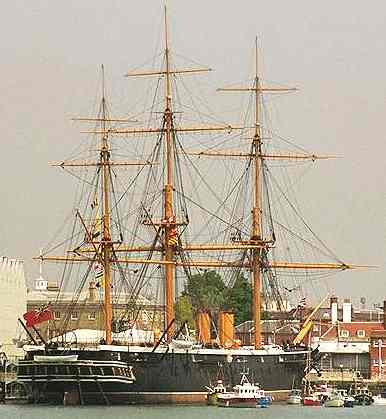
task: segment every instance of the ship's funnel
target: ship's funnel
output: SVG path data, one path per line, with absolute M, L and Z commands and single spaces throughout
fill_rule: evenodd
M 227 348 L 232 347 L 234 343 L 234 314 L 230 312 L 219 312 L 219 338 L 221 346 Z
M 211 325 L 210 314 L 207 312 L 198 312 L 196 321 L 197 325 L 198 338 L 201 343 L 205 345 L 210 344 L 211 340 Z

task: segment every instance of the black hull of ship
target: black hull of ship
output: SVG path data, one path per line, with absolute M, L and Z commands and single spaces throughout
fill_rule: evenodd
M 107 360 L 94 357 L 85 357 L 81 359 L 78 355 L 69 360 L 69 356 L 62 356 L 54 352 L 40 356 L 40 361 L 33 356 L 19 362 L 17 372 L 17 380 L 8 386 L 8 393 L 15 393 L 19 396 L 23 395 L 24 402 L 39 404 L 91 405 L 100 404 L 107 405 L 128 403 L 135 378 L 130 367 L 125 363 L 113 360 L 110 355 Z M 38 359 L 39 353 L 35 352 L 34 354 Z
M 149 350 L 143 350 L 139 348 L 135 351 L 131 347 L 129 351 L 109 350 L 73 350 L 68 354 L 77 354 L 80 360 L 115 361 L 124 362 L 133 367 L 135 379 L 129 388 L 121 389 L 119 383 L 109 383 L 109 387 L 104 387 L 103 391 L 93 382 L 82 384 L 82 404 L 120 404 L 205 403 L 207 391 L 206 387 L 215 385 L 217 380 L 221 379 L 230 388 L 240 382 L 241 372 L 247 372 L 250 380 L 260 384 L 261 388 L 275 396 L 281 392 L 286 393 L 294 386 L 300 386 L 306 363 L 306 352 L 283 352 L 279 354 L 254 353 L 229 353 L 217 350 L 192 351 L 188 350 L 168 351 L 164 350 L 153 353 Z M 49 382 L 32 380 L 33 391 L 38 392 L 40 396 L 38 402 L 63 403 L 63 396 L 65 392 L 77 390 L 77 383 L 58 383 Z
M 274 394 L 289 391 L 293 385 L 300 386 L 304 374 L 305 364 L 305 356 L 299 353 L 287 354 L 283 356 L 273 355 L 254 355 L 232 356 L 211 354 L 199 355 L 168 353 L 163 358 L 154 354 L 142 358 L 131 355 L 131 364 L 137 379 L 133 385 L 131 398 L 133 402 L 154 403 L 184 403 L 205 402 L 207 392 L 206 387 L 215 385 L 219 378 L 230 388 L 240 383 L 241 373 L 247 371 L 251 380 L 259 384 L 266 391 Z
M 115 381 L 111 382 L 105 382 L 101 381 L 97 384 L 94 380 L 82 381 L 73 380 L 69 381 L 57 380 L 55 383 L 51 378 L 50 380 L 40 379 L 28 383 L 29 387 L 29 394 L 25 401 L 31 404 L 49 404 L 60 405 L 64 404 L 73 405 L 116 405 L 127 404 L 131 393 L 131 385 L 129 390 L 127 384 Z

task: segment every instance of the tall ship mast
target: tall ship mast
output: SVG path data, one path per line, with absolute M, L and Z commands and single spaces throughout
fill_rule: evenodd
M 279 221 L 279 213 L 273 213 L 269 176 L 271 171 L 270 162 L 306 162 L 326 158 L 299 149 L 278 153 L 262 121 L 263 95 L 290 92 L 296 89 L 264 86 L 259 73 L 257 39 L 255 55 L 255 73 L 251 85 L 227 87 L 218 90 L 250 93 L 253 111 L 246 115 L 242 124 L 233 124 L 211 117 L 211 123 L 202 123 L 204 113 L 199 114 L 200 124 L 182 124 L 187 109 L 195 107 L 192 91 L 190 107 L 181 100 L 177 82 L 184 83 L 181 78 L 211 70 L 198 67 L 174 68 L 171 51 L 166 7 L 164 25 L 164 47 L 160 69 L 128 72 L 126 77 L 154 78 L 156 94 L 152 95 L 148 125 L 138 128 L 135 117 L 115 118 L 110 116 L 102 67 L 102 96 L 97 117 L 74 118 L 80 122 L 95 126 L 84 131 L 94 142 L 85 150 L 92 160 L 74 159 L 54 163 L 80 180 L 81 190 L 70 239 L 62 241 L 67 253 L 56 255 L 57 246 L 48 249 L 37 259 L 64 264 L 62 281 L 56 303 L 64 301 L 66 292 L 71 295 L 67 304 L 67 313 L 61 321 L 50 320 L 50 336 L 39 340 L 30 332 L 34 345 L 26 348 L 26 359 L 20 365 L 18 380 L 28 387 L 34 402 L 44 401 L 61 402 L 67 393 L 81 403 L 120 403 L 202 401 L 206 395 L 205 387 L 221 373 L 229 383 L 236 384 L 241 369 L 247 368 L 266 390 L 284 390 L 302 379 L 308 352 L 299 348 L 262 347 L 261 315 L 263 300 L 274 299 L 278 309 L 284 309 L 282 294 L 285 275 L 319 273 L 355 268 L 341 261 L 319 240 L 322 256 L 333 261 L 318 263 L 306 261 L 302 252 L 302 260 L 285 260 L 278 249 L 279 240 L 288 234 L 305 246 L 310 244 L 314 255 L 319 249 L 310 240 L 316 236 L 308 228 L 309 238 L 302 238 Z M 253 347 L 243 347 L 234 337 L 231 307 L 219 307 L 216 291 L 193 308 L 196 319 L 196 339 L 186 336 L 181 343 L 185 322 L 178 322 L 175 308 L 181 296 L 189 295 L 189 284 L 207 281 L 214 278 L 221 289 L 229 291 L 234 283 L 251 284 L 253 323 Z M 80 330 L 73 322 L 74 312 L 89 304 L 97 308 L 101 334 L 91 333 L 82 341 Z M 49 368 L 53 362 L 63 367 L 54 391 L 48 392 Z M 93 389 L 84 389 L 77 378 L 82 370 L 85 383 L 95 372 L 99 367 L 100 379 L 96 378 Z M 133 160 L 116 160 L 119 141 L 128 147 L 124 155 L 135 155 Z M 32 372 L 38 368 L 48 376 L 37 384 Z M 140 325 L 146 328 L 142 342 L 133 338 Z M 118 181 L 118 169 L 126 169 L 126 179 Z M 219 340 L 213 337 L 212 321 L 219 330 Z M 111 375 L 111 381 L 105 388 L 103 383 L 103 375 Z M 81 293 L 88 285 L 90 294 L 87 298 Z M 78 168 L 82 170 L 81 175 L 72 173 Z M 213 316 L 220 309 L 217 320 Z

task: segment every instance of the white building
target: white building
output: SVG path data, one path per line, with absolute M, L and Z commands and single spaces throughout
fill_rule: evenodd
M 18 318 L 22 316 L 26 311 L 26 300 L 27 294 L 24 270 L 24 266 L 22 261 L 5 257 L 0 257 L 0 342 L 0 351 L 5 353 L 10 357 L 20 354 L 13 341 L 16 337 L 17 330 L 19 329 L 18 324 Z

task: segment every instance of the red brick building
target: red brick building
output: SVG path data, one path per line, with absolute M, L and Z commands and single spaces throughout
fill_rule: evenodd
M 386 330 L 384 329 L 382 330 L 375 330 L 371 333 L 369 350 L 370 356 L 370 373 L 372 379 L 376 379 L 385 380 L 386 378 Z

